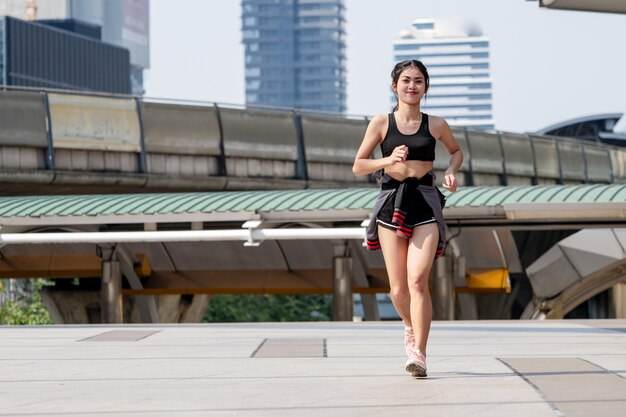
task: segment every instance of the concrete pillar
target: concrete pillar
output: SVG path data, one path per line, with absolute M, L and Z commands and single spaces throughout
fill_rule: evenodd
M 613 286 L 610 295 L 610 312 L 609 317 L 622 319 L 626 318 L 626 282 L 622 283 L 619 283 Z
M 471 293 L 460 293 L 456 295 L 456 302 L 455 306 L 459 308 L 455 313 L 455 317 L 464 320 L 478 320 L 478 316 L 476 300 L 476 295 Z M 464 256 L 458 256 L 454 258 L 454 280 L 455 287 L 462 288 L 467 287 L 466 274 L 466 260 Z
M 352 276 L 355 287 L 366 288 L 370 288 L 370 283 L 367 275 L 368 269 L 368 264 L 362 252 L 360 244 L 353 240 L 349 244 L 349 253 L 353 260 L 351 271 Z M 379 309 L 376 294 L 365 294 L 361 293 L 360 297 L 364 315 L 364 320 L 369 321 L 379 321 L 380 319 Z M 335 256 L 342 256 L 344 248 L 336 248 L 337 252 L 335 252 Z
M 369 321 L 379 321 L 380 317 L 377 298 L 376 299 L 376 294 L 360 294 L 361 302 L 364 314 L 364 320 Z
M 353 321 L 353 303 L 352 280 L 352 257 L 341 256 L 333 258 L 333 321 Z
M 102 268 L 101 301 L 101 317 L 103 323 L 122 323 L 122 307 L 121 303 L 122 273 L 121 266 L 118 261 L 102 261 Z
M 454 320 L 455 299 L 451 257 L 444 255 L 435 260 L 433 266 L 433 271 L 434 275 L 433 280 L 434 289 L 433 306 L 433 319 L 438 320 Z

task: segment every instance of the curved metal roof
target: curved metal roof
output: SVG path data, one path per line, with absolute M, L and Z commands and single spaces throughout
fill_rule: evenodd
M 587 11 L 596 12 L 617 13 L 626 14 L 626 5 L 623 1 L 605 0 L 584 1 L 576 0 L 539 0 L 540 7 L 555 9 Z
M 63 221 L 81 219 L 78 223 L 129 222 L 167 221 L 203 221 L 246 220 L 256 218 L 280 219 L 285 218 L 304 218 L 349 220 L 364 219 L 373 207 L 378 191 L 374 188 L 349 188 L 345 189 L 320 189 L 265 191 L 172 193 L 100 195 L 63 195 L 39 196 L 0 197 L 0 224 L 42 224 L 50 221 L 54 224 L 59 224 Z M 592 203 L 626 203 L 626 185 L 621 184 L 575 185 L 497 186 L 462 187 L 455 193 L 443 192 L 447 197 L 446 213 L 463 217 L 463 213 L 481 214 L 475 209 L 487 209 L 481 216 L 503 215 L 508 207 L 523 206 L 557 207 L 552 203 L 565 203 L 572 209 L 574 203 L 585 205 Z
M 590 122 L 606 120 L 620 119 L 623 115 L 623 113 L 603 113 L 605 114 L 588 115 L 574 118 L 562 121 L 551 125 L 539 130 L 535 132 L 535 134 L 544 135 L 551 131 L 572 125 L 586 122 Z
M 141 194 L 95 195 L 78 195 L 74 196 L 64 195 L 13 197 L 0 197 L 0 217 L 85 216 L 110 215 L 203 213 L 240 212 L 255 212 L 317 210 L 340 209 L 344 210 L 370 208 L 375 198 L 377 190 L 371 188 L 330 190 L 325 189 L 313 190 L 250 191 L 230 192 L 163 193 Z

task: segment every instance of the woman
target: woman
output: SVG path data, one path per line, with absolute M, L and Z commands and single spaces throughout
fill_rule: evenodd
M 450 162 L 442 186 L 450 192 L 456 191 L 458 185 L 455 176 L 462 163 L 463 156 L 447 122 L 442 118 L 420 112 L 420 102 L 428 91 L 429 79 L 427 70 L 421 61 L 408 60 L 397 63 L 392 72 L 392 89 L 398 102 L 393 112 L 388 115 L 378 115 L 370 122 L 354 162 L 353 171 L 355 175 L 376 173 L 381 185 L 381 192 L 376 202 L 368 231 L 368 249 L 382 249 L 390 284 L 390 295 L 393 303 L 404 324 L 405 347 L 408 357 L 405 367 L 413 376 L 423 377 L 427 376 L 426 359 L 426 348 L 432 317 L 432 305 L 428 288 L 428 278 L 434 259 L 443 253 L 445 238 L 442 210 L 445 200 L 434 184 L 433 164 L 436 140 L 443 144 L 450 156 Z M 377 145 L 381 146 L 383 158 L 369 159 Z

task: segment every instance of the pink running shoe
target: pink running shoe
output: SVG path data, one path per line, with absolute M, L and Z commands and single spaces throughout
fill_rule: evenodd
M 414 377 L 427 377 L 426 358 L 425 354 L 418 349 L 413 349 L 410 354 L 405 366 L 406 371 L 410 373 Z
M 415 338 L 414 333 L 412 327 L 409 327 L 405 326 L 404 331 L 404 343 L 406 352 L 408 357 L 410 358 L 411 356 L 411 352 L 415 350 Z

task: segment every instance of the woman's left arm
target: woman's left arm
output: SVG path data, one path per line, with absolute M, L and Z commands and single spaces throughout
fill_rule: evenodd
M 463 161 L 463 155 L 457 142 L 453 135 L 448 123 L 441 117 L 432 116 L 431 128 L 432 130 L 433 136 L 443 144 L 450 156 L 449 167 L 446 169 L 445 174 L 444 183 L 441 185 L 450 192 L 456 192 L 458 185 L 456 178 L 456 174 L 460 168 Z

